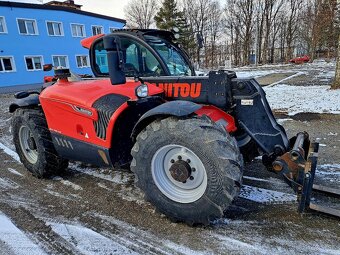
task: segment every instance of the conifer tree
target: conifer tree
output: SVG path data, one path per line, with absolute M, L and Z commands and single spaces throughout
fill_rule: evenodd
M 196 48 L 195 47 L 195 40 L 193 32 L 186 19 L 184 13 L 178 10 L 176 0 L 164 0 L 159 10 L 155 16 L 154 19 L 156 23 L 157 28 L 167 30 L 171 30 L 176 27 L 179 31 L 180 38 L 176 41 L 191 55 L 192 49 Z

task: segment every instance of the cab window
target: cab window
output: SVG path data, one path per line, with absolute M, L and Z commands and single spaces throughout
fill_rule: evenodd
M 138 42 L 128 38 L 121 37 L 120 43 L 125 65 L 125 72 L 126 76 L 130 77 L 139 76 L 158 76 L 165 75 L 165 73 L 156 57 L 145 47 Z M 104 49 L 102 40 L 100 41 L 94 46 L 95 56 L 95 68 L 98 73 L 102 75 L 108 75 L 108 70 L 107 51 Z

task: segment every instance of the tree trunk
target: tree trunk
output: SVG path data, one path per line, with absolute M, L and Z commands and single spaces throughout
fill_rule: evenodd
M 340 89 L 340 36 L 339 34 L 338 42 L 337 59 L 336 69 L 334 82 L 333 83 L 331 87 L 333 89 Z

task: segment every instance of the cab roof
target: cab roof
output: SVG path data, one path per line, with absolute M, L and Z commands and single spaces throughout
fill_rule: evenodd
M 107 35 L 118 34 L 127 34 L 138 37 L 139 38 L 144 39 L 144 36 L 153 36 L 157 37 L 171 41 L 171 42 L 176 40 L 174 35 L 172 32 L 164 30 L 150 29 L 118 29 L 111 32 L 113 33 L 107 34 L 101 34 L 97 35 L 81 40 L 81 45 L 85 48 L 90 49 L 91 46 L 94 41 L 99 38 Z

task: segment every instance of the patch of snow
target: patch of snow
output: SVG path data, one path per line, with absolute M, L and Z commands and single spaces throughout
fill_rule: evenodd
M 261 70 L 257 71 L 236 71 L 236 74 L 238 78 L 256 78 L 268 75 L 277 72 L 274 70 Z
M 268 203 L 275 204 L 273 203 L 292 202 L 297 200 L 296 195 L 284 193 L 282 192 L 271 190 L 245 185 L 243 185 L 240 192 L 239 197 L 256 202 L 261 203 Z
M 89 167 L 85 168 L 80 167 L 76 164 L 71 164 L 70 169 L 89 175 L 120 185 L 120 184 L 124 184 L 124 186 L 120 188 L 116 191 L 116 194 L 123 199 L 131 202 L 135 202 L 138 204 L 144 204 L 145 202 L 143 196 L 143 195 L 135 186 L 131 185 L 127 185 L 125 184 L 130 184 L 132 182 L 133 174 L 131 173 L 120 171 L 112 171 L 112 174 L 102 173 L 95 169 Z
M 98 186 L 109 191 L 112 191 L 112 189 L 108 188 L 105 184 L 101 183 L 97 183 Z
M 0 189 L 6 189 L 4 190 L 11 189 L 16 189 L 21 186 L 19 185 L 13 181 L 5 177 L 4 178 L 0 178 Z
M 230 249 L 232 246 L 235 251 L 243 251 L 245 252 L 241 254 L 271 254 L 271 252 L 269 252 L 268 248 L 264 248 L 261 244 L 250 244 L 240 240 L 226 236 L 219 234 L 214 234 L 213 237 L 214 237 L 220 241 L 226 246 Z
M 67 186 L 70 186 L 71 187 L 75 190 L 82 190 L 84 189 L 80 186 L 67 180 L 61 180 L 61 183 Z
M 95 213 L 95 216 L 101 219 L 111 225 L 115 225 L 115 229 L 119 229 L 119 235 L 113 235 L 112 239 L 123 241 L 124 243 L 128 243 L 139 250 L 143 247 L 147 249 L 147 250 L 151 249 L 157 254 L 187 254 L 194 255 L 207 254 L 206 252 L 202 252 L 195 250 L 190 249 L 190 248 L 182 244 L 173 242 L 169 240 L 159 237 L 147 231 L 139 229 L 125 222 L 121 221 L 109 216 L 102 215 Z M 145 253 L 144 251 L 140 253 Z
M 328 136 L 337 136 L 339 134 L 337 133 L 330 132 L 329 131 Z
M 289 121 L 293 121 L 293 119 L 289 118 L 284 118 L 282 119 L 276 119 L 277 123 L 282 125 L 284 122 Z
M 124 184 L 129 183 L 130 180 L 133 175 L 132 173 L 123 172 L 119 171 L 113 171 L 113 173 L 111 174 L 102 173 L 93 168 L 88 167 L 86 168 L 79 167 L 77 164 L 70 164 L 69 168 L 76 171 L 89 175 L 102 179 L 112 182 L 116 184 Z
M 282 84 L 269 87 L 264 87 L 267 97 L 269 104 L 273 110 L 284 110 L 288 112 L 288 115 L 294 115 L 301 112 L 320 113 L 327 113 L 340 114 L 340 90 L 330 90 L 330 86 L 294 86 Z
M 326 72 L 321 72 L 321 73 L 317 75 L 317 77 L 328 78 L 327 80 L 331 78 L 335 77 L 335 71 L 330 71 Z
M 139 254 L 134 251 L 124 246 L 119 243 L 114 241 L 90 229 L 83 226 L 71 225 L 70 224 L 54 223 L 51 222 L 47 224 L 50 225 L 53 231 L 62 237 L 73 246 L 82 253 L 86 255 L 95 254 Z
M 53 195 L 53 196 L 68 200 L 73 200 L 72 198 L 65 196 L 59 193 L 48 189 L 44 189 L 44 191 L 51 195 Z
M 255 177 L 247 176 L 243 176 L 244 179 L 257 181 L 270 183 L 273 184 L 277 185 L 280 184 L 284 184 L 285 182 L 279 179 L 269 178 L 271 179 L 264 179 Z
M 12 168 L 7 168 L 8 171 L 16 175 L 21 176 L 25 176 L 23 175 L 14 169 Z
M 56 176 L 52 178 L 54 179 L 52 180 L 59 181 L 63 184 L 67 186 L 70 186 L 71 187 L 75 190 L 82 190 L 84 189 L 80 186 L 67 180 L 65 180 L 61 177 L 60 176 Z
M 12 150 L 0 142 L 0 149 L 1 149 L 7 154 L 13 158 L 15 160 L 19 162 L 20 162 L 20 159 L 17 153 Z
M 322 165 L 318 165 L 316 171 L 316 175 L 339 175 L 340 177 L 340 164 L 324 164 Z
M 41 248 L 32 241 L 20 230 L 12 223 L 10 219 L 0 212 L 0 240 L 7 246 L 8 246 L 13 253 L 17 255 L 40 255 L 46 254 Z

